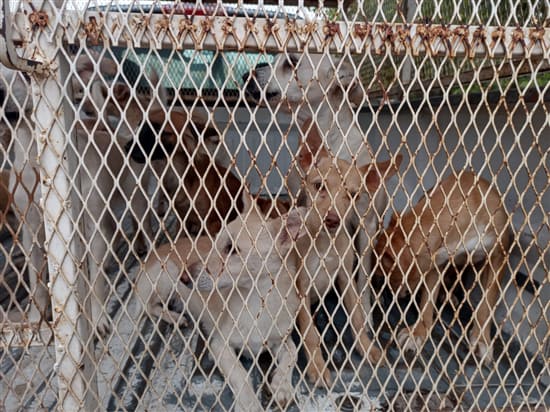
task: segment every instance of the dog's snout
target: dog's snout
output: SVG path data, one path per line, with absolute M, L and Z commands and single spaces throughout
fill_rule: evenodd
M 333 230 L 338 228 L 341 224 L 341 220 L 337 212 L 330 210 L 326 215 L 324 221 L 325 226 L 329 229 Z
M 198 262 L 190 265 L 183 269 L 181 273 L 180 278 L 181 282 L 188 287 L 191 287 L 193 284 L 193 279 L 196 273 L 200 271 L 199 263 Z
M 181 273 L 180 277 L 180 281 L 185 285 L 188 287 L 191 287 L 192 285 L 192 279 L 190 274 L 188 270 L 188 268 L 184 268 Z

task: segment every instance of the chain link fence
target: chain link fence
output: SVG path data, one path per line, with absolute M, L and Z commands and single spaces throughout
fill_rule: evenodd
M 2 35 L 35 70 L 27 73 L 2 66 L 0 74 L 0 242 L 0 410 L 192 410 L 387 411 L 506 410 L 544 411 L 550 407 L 550 247 L 550 146 L 548 69 L 549 57 L 548 5 L 543 2 L 407 2 L 389 6 L 371 2 L 225 4 L 221 2 L 5 2 Z

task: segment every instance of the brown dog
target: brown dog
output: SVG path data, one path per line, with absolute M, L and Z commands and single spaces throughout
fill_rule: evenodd
M 309 379 L 316 384 L 330 386 L 331 376 L 321 352 L 321 338 L 316 328 L 311 311 L 311 304 L 323 299 L 330 288 L 338 286 L 355 335 L 358 339 L 357 348 L 362 355 L 367 355 L 372 362 L 378 362 L 383 354 L 371 341 L 367 334 L 366 318 L 367 314 L 360 298 L 361 291 L 354 279 L 354 253 L 353 242 L 345 227 L 346 217 L 354 212 L 357 199 L 363 194 L 373 197 L 385 180 L 396 172 L 401 161 L 401 156 L 397 157 L 395 163 L 391 161 L 359 167 L 347 161 L 333 157 L 321 144 L 321 140 L 312 133 L 301 149 L 299 155 L 299 164 L 305 176 L 304 183 L 304 194 L 307 208 L 306 225 L 309 236 L 305 236 L 297 242 L 299 254 L 304 262 L 298 275 L 298 288 L 302 301 L 298 317 L 298 325 L 304 340 L 306 354 L 310 359 L 306 371 Z
M 170 110 L 168 120 L 164 110 L 151 111 L 149 115 L 150 123 L 140 131 L 139 140 L 131 143 L 127 148 L 132 158 L 138 162 L 157 161 L 156 168 L 162 181 L 161 202 L 173 203 L 174 210 L 183 223 L 188 235 L 211 234 L 217 233 L 225 219 L 232 220 L 242 208 L 242 195 L 243 183 L 223 165 L 229 162 L 216 130 L 203 124 L 200 118 L 191 116 L 184 109 L 174 108 Z M 200 130 L 199 134 L 194 130 Z
M 9 190 L 9 184 L 10 174 L 9 170 L 2 170 L 0 173 L 0 228 L 2 228 L 5 223 L 7 219 L 8 213 L 10 212 L 12 200 L 12 196 Z
M 408 293 L 420 293 L 421 298 L 419 319 L 412 329 L 406 328 L 399 333 L 398 340 L 403 349 L 417 351 L 431 331 L 434 321 L 434 307 L 440 287 L 444 281 L 444 272 L 449 264 L 460 266 L 484 262 L 479 278 L 484 298 L 479 304 L 470 336 L 472 349 L 486 365 L 492 360 L 493 353 L 490 343 L 490 332 L 492 315 L 499 293 L 499 283 L 505 267 L 505 257 L 509 247 L 508 220 L 501 197 L 489 182 L 469 172 L 462 172 L 457 176 L 448 177 L 421 199 L 413 209 L 400 216 L 395 213 L 389 226 L 378 242 L 376 250 L 391 288 L 402 296 Z

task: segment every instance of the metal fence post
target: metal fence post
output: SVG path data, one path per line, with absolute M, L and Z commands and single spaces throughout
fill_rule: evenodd
M 40 56 L 41 62 L 31 61 L 18 56 L 11 42 L 10 34 L 9 3 L 0 1 L 0 8 L 3 12 L 0 28 L 1 61 L 9 67 L 30 72 L 34 107 L 34 137 L 37 148 L 37 160 L 40 170 L 41 205 L 43 212 L 45 235 L 44 249 L 47 255 L 49 278 L 48 284 L 51 295 L 56 361 L 54 369 L 57 376 L 59 393 L 58 404 L 59 409 L 68 411 L 85 410 L 95 410 L 97 401 L 97 384 L 94 376 L 95 370 L 91 361 L 93 346 L 90 342 L 86 318 L 82 314 L 85 298 L 83 276 L 87 275 L 79 266 L 79 254 L 82 250 L 75 235 L 75 223 L 72 217 L 70 171 L 71 163 L 66 150 L 70 138 L 67 126 L 71 123 L 72 111 L 68 108 L 61 84 L 69 74 L 69 66 L 59 51 L 62 46 L 62 31 L 55 18 L 63 2 L 36 4 L 35 9 L 47 16 L 46 24 L 33 32 L 29 46 L 36 48 L 35 56 Z

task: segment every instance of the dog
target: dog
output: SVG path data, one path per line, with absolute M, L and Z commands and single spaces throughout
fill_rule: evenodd
M 194 238 L 180 237 L 174 242 L 165 243 L 155 248 L 145 261 L 135 280 L 135 293 L 140 309 L 135 319 L 137 320 L 143 315 L 159 318 L 171 324 L 183 326 L 187 325 L 186 319 L 178 312 L 171 309 L 169 304 L 172 297 L 184 302 L 196 320 L 199 317 L 207 295 L 200 297 L 196 289 L 186 287 L 181 280 L 182 271 L 189 266 L 206 258 L 212 249 L 212 235 L 205 235 Z M 255 210 L 266 219 L 276 219 L 287 214 L 290 209 L 290 203 L 283 200 L 257 197 L 253 199 L 245 198 L 249 202 L 254 202 Z
M 394 214 L 387 229 L 381 236 L 376 246 L 376 253 L 380 260 L 382 268 L 392 290 L 400 296 L 420 293 L 419 318 L 413 327 L 402 329 L 398 335 L 398 342 L 405 351 L 417 352 L 431 332 L 434 322 L 434 307 L 440 288 L 445 281 L 455 284 L 461 279 L 445 279 L 445 269 L 448 265 L 459 266 L 484 263 L 479 275 L 479 285 L 482 289 L 483 297 L 475 311 L 474 322 L 470 335 L 471 349 L 487 366 L 494 358 L 490 335 L 491 321 L 499 295 L 499 285 L 504 272 L 506 259 L 510 243 L 508 228 L 508 218 L 500 194 L 489 182 L 469 171 L 462 171 L 443 180 L 420 200 L 413 208 L 401 215 Z M 460 271 L 449 271 L 458 274 L 464 273 Z
M 311 134 L 320 134 L 330 152 L 340 159 L 353 163 L 359 167 L 371 164 L 373 152 L 365 135 L 357 123 L 353 107 L 363 100 L 363 92 L 354 67 L 349 61 L 334 58 L 326 54 L 280 54 L 273 64 L 261 64 L 243 78 L 246 94 L 256 101 L 295 116 L 299 127 L 306 142 Z M 372 257 L 373 246 L 381 225 L 381 220 L 386 210 L 388 202 L 386 191 L 380 190 L 373 199 L 365 194 L 355 201 L 356 213 L 349 213 L 347 218 L 350 234 L 354 236 L 358 268 L 363 305 L 367 310 L 368 316 L 367 321 L 372 327 L 370 285 L 373 264 Z M 302 197 L 300 171 L 292 167 L 287 176 L 288 193 L 300 203 Z
M 271 383 L 273 397 L 282 408 L 290 401 L 293 392 L 292 373 L 297 357 L 297 349 L 290 336 L 294 327 L 299 301 L 295 288 L 296 258 L 293 248 L 296 240 L 306 233 L 302 223 L 303 209 L 294 209 L 282 216 L 268 219 L 246 191 L 243 196 L 243 209 L 236 219 L 221 228 L 212 245 L 209 236 L 198 237 L 196 249 L 191 239 L 181 237 L 174 248 L 163 244 L 146 262 L 144 272 L 137 281 L 136 291 L 145 310 L 172 323 L 186 324 L 180 313 L 168 310 L 167 303 L 175 291 L 185 303 L 185 307 L 195 322 L 200 322 L 209 339 L 208 347 L 221 371 L 225 376 L 236 398 L 235 411 L 263 411 L 262 407 L 245 370 L 234 351 L 243 350 L 254 357 L 265 350 L 270 350 L 278 362 Z
M 148 160 L 158 162 L 155 167 L 162 179 L 161 202 L 173 204 L 172 208 L 183 223 L 187 237 L 205 234 L 216 235 L 225 220 L 233 220 L 242 208 L 241 198 L 244 185 L 225 165 L 230 166 L 230 157 L 220 139 L 217 130 L 202 123 L 200 117 L 189 118 L 188 112 L 181 108 L 172 108 L 167 119 L 164 110 L 151 111 L 149 119 L 150 123 L 141 130 L 137 140 L 128 145 L 127 150 L 135 161 L 144 163 Z
M 115 222 L 115 209 L 125 209 L 128 203 L 137 206 L 133 211 L 135 216 L 143 216 L 147 203 L 144 193 L 133 195 L 137 182 L 134 176 L 140 176 L 137 165 L 125 160 L 125 152 L 121 149 L 128 139 L 124 134 L 136 129 L 143 120 L 144 100 L 154 107 L 166 104 L 157 99 L 153 100 L 150 95 L 133 97 L 127 84 L 109 84 L 101 80 L 94 80 L 90 73 L 82 72 L 80 81 L 72 80 L 73 88 L 84 88 L 89 91 L 90 98 L 86 98 L 86 105 L 75 102 L 76 108 L 91 104 L 94 109 L 104 109 L 105 113 L 119 114 L 124 110 L 130 114 L 130 119 L 123 125 L 115 124 L 116 129 L 112 129 L 114 118 L 92 117 L 89 113 L 83 113 L 83 119 L 77 119 L 72 144 L 68 146 L 68 156 L 74 156 L 85 173 L 81 174 L 81 187 L 73 187 L 73 193 L 83 205 L 86 239 L 91 241 L 89 265 L 90 280 L 94 293 L 90 294 L 93 324 L 99 336 L 105 336 L 111 329 L 102 309 L 108 297 L 106 278 L 99 263 L 106 260 L 108 245 L 113 246 L 113 236 L 120 231 Z M 45 318 L 48 310 L 50 297 L 46 285 L 47 268 L 45 263 L 43 248 L 45 238 L 42 211 L 39 205 L 41 194 L 39 183 L 39 169 L 36 143 L 32 136 L 34 125 L 29 121 L 32 108 L 28 80 L 19 73 L 3 68 L 2 73 L 10 87 L 6 107 L 13 115 L 12 127 L 18 137 L 11 142 L 14 162 L 10 179 L 10 191 L 13 195 L 13 209 L 22 224 L 22 245 L 30 261 L 28 266 L 31 292 L 33 297 L 29 310 L 29 320 L 34 324 Z M 115 63 L 106 58 L 100 62 L 102 67 L 118 67 Z M 135 246 L 143 252 L 143 247 L 138 246 L 144 238 L 151 237 L 148 233 L 136 242 Z M 94 67 L 87 64 L 78 59 L 77 67 Z M 139 224 L 148 232 L 147 222 Z M 89 79 L 91 83 L 81 83 L 85 79 Z
M 0 229 L 2 229 L 7 222 L 9 218 L 8 217 L 11 212 L 11 208 L 12 198 L 11 194 L 8 189 L 9 185 L 10 175 L 9 170 L 1 170 L 0 173 Z
M 304 262 L 298 276 L 298 290 L 303 299 L 298 316 L 298 324 L 303 337 L 306 354 L 310 359 L 306 371 L 308 378 L 317 385 L 331 386 L 331 375 L 321 353 L 321 338 L 316 328 L 311 312 L 311 304 L 322 299 L 330 288 L 338 286 L 354 333 L 358 340 L 357 348 L 360 353 L 367 356 L 371 362 L 376 363 L 381 359 L 382 353 L 371 341 L 367 334 L 365 321 L 368 315 L 360 299 L 360 291 L 353 268 L 354 260 L 352 241 L 346 230 L 344 223 L 347 216 L 354 209 L 354 203 L 361 195 L 362 188 L 367 187 L 366 197 L 374 198 L 385 180 L 395 174 L 403 158 L 399 155 L 395 160 L 358 167 L 342 159 L 334 158 L 322 144 L 320 137 L 316 138 L 312 135 L 301 147 L 298 160 L 304 176 L 306 199 L 306 206 L 309 211 L 306 217 L 308 236 L 298 240 L 298 251 Z

